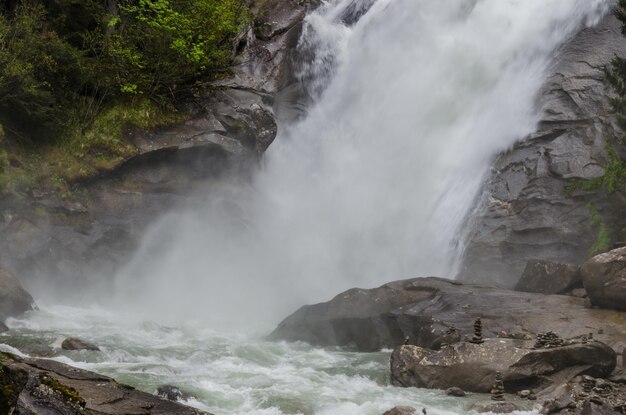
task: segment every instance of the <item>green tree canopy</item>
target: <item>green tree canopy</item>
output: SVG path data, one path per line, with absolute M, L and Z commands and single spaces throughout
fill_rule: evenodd
M 171 105 L 195 83 L 212 79 L 228 69 L 232 58 L 232 40 L 248 21 L 247 8 L 242 0 L 21 0 L 6 2 L 0 10 L 0 120 L 10 131 L 28 131 L 32 137 L 46 137 L 64 129 L 71 122 L 88 122 L 100 110 L 110 104 L 139 96 L 166 105 Z

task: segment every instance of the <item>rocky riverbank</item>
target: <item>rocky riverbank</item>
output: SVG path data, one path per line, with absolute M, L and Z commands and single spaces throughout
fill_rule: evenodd
M 329 302 L 303 307 L 281 323 L 271 335 L 274 339 L 301 340 L 320 345 L 339 345 L 367 352 L 385 348 L 394 348 L 391 359 L 391 381 L 396 386 L 445 389 L 456 388 L 466 391 L 488 393 L 492 391 L 496 376 L 502 376 L 502 388 L 511 393 L 520 393 L 537 401 L 544 413 L 621 414 L 626 410 L 626 388 L 624 380 L 626 345 L 626 314 L 623 310 L 626 299 L 623 287 L 626 268 L 625 247 L 592 258 L 580 268 L 569 265 L 531 262 L 518 286 L 532 292 L 536 287 L 532 281 L 552 276 L 554 284 L 544 287 L 548 291 L 566 292 L 570 295 L 515 291 L 431 277 L 392 282 L 376 289 L 353 289 L 338 295 Z M 485 411 L 508 412 L 515 409 L 514 405 L 485 406 Z
M 0 354 L 0 411 L 4 414 L 24 415 L 29 414 L 90 415 L 127 415 L 131 414 L 160 415 L 211 415 L 206 412 L 200 411 L 136 390 L 132 387 L 120 384 L 110 378 L 50 360 L 23 358 L 8 354 Z

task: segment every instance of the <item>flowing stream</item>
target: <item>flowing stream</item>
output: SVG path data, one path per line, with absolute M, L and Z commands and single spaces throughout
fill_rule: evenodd
M 459 235 L 494 156 L 534 130 L 540 114 L 536 99 L 558 47 L 586 25 L 594 25 L 608 9 L 610 0 L 332 0 L 308 17 L 300 45 L 312 59 L 299 68 L 313 101 L 305 117 L 293 125 L 281 126 L 281 133 L 267 153 L 262 167 L 251 183 L 240 188 L 232 186 L 199 200 L 187 210 L 171 213 L 150 229 L 133 261 L 115 276 L 115 293 L 94 292 L 84 295 L 85 303 L 100 303 L 103 308 L 45 307 L 9 324 L 15 330 L 0 337 L 0 342 L 32 349 L 33 345 L 58 346 L 59 338 L 76 334 L 102 345 L 103 353 L 54 351 L 60 360 L 106 374 L 152 393 L 158 384 L 171 383 L 186 388 L 197 397 L 191 404 L 221 414 L 380 414 L 396 404 L 429 408 L 429 414 L 464 414 L 469 401 L 448 398 L 438 391 L 397 389 L 388 385 L 388 351 L 370 354 L 263 341 L 263 337 L 283 317 L 302 304 L 324 300 L 352 286 L 368 287 L 415 275 L 455 275 L 464 250 Z

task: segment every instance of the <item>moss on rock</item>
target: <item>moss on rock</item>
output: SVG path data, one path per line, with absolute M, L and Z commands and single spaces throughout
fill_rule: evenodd
M 48 373 L 44 372 L 39 375 L 40 383 L 49 387 L 56 392 L 61 396 L 63 401 L 73 406 L 77 406 L 81 408 L 86 408 L 86 403 L 85 401 L 74 388 L 65 385 L 60 382 L 56 379 L 49 375 Z

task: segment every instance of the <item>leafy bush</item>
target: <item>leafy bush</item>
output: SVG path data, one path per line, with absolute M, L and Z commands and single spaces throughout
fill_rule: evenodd
M 25 1 L 19 4 L 10 20 L 6 15 L 0 16 L 0 119 L 9 131 L 28 131 L 36 134 L 56 132 L 65 127 L 69 117 L 65 116 L 67 106 L 71 106 L 72 95 L 65 92 L 74 90 L 74 85 L 79 84 L 78 55 L 77 51 L 59 38 L 56 32 L 49 30 L 46 21 L 46 10 L 42 5 L 31 1 Z
M 232 57 L 232 40 L 247 21 L 248 8 L 241 0 L 22 0 L 12 9 L 4 9 L 0 15 L 0 120 L 9 132 L 43 141 L 67 132 L 68 128 L 85 128 L 101 110 L 138 97 L 150 99 L 164 106 L 174 106 L 178 98 L 198 82 L 209 80 L 228 70 Z
M 247 21 L 247 9 L 240 0 L 139 0 L 122 2 L 119 7 L 119 15 L 111 16 L 107 26 L 115 29 L 115 33 L 108 38 L 106 43 L 107 51 L 112 60 L 116 76 L 116 81 L 122 92 L 133 94 L 144 94 L 161 99 L 172 99 L 182 90 L 196 80 L 205 78 L 228 69 L 232 55 L 232 39 Z
M 598 211 L 593 204 L 589 203 L 588 207 L 590 215 L 590 226 L 592 230 L 597 228 L 597 233 L 596 238 L 590 250 L 590 256 L 592 256 L 610 250 L 612 246 L 612 241 L 608 227 Z

